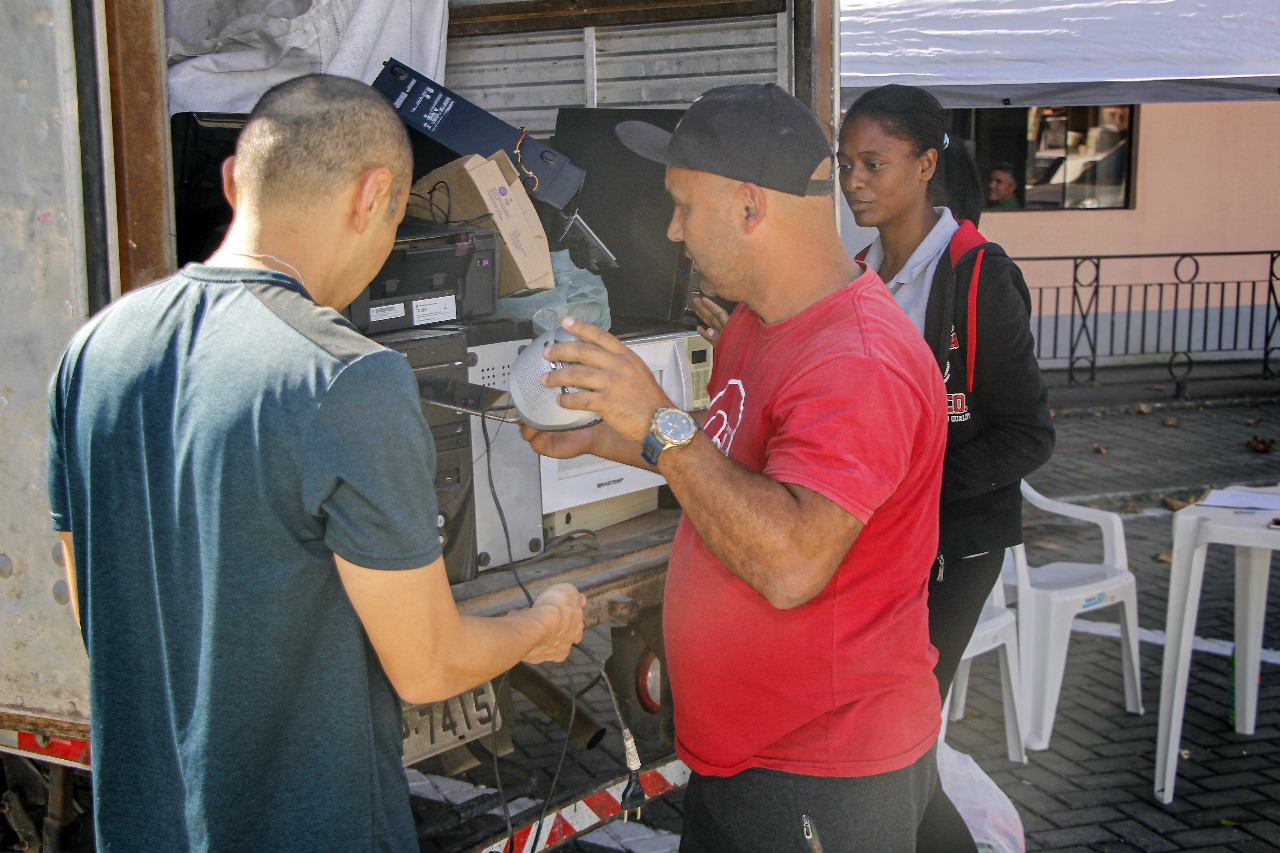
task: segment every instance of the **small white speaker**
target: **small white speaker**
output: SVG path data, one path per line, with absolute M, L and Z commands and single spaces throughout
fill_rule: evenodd
M 600 420 L 600 416 L 594 412 L 565 409 L 558 401 L 563 390 L 570 392 L 576 389 L 544 386 L 540 380 L 544 374 L 564 366 L 565 362 L 552 362 L 543 357 L 543 351 L 555 343 L 577 340 L 574 336 L 562 328 L 556 327 L 535 338 L 516 358 L 511 367 L 510 378 L 510 394 L 521 420 L 540 431 L 564 431 L 588 426 Z

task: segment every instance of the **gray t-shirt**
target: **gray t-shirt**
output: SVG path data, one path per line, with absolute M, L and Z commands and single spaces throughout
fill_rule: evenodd
M 73 532 L 83 630 L 90 663 L 91 741 L 99 850 L 417 851 L 402 768 L 400 706 L 341 584 L 332 554 L 376 570 L 404 570 L 429 564 L 439 556 L 433 444 L 405 358 L 364 338 L 333 310 L 316 306 L 294 279 L 267 271 L 192 267 L 114 302 L 74 337 L 54 378 L 50 396 L 49 488 L 54 528 Z

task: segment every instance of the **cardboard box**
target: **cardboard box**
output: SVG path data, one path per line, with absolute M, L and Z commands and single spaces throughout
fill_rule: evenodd
M 415 183 L 408 207 L 409 214 L 429 219 L 434 218 L 426 200 L 432 188 L 441 181 L 449 187 L 448 193 L 439 189 L 434 196 L 436 209 L 447 207 L 450 221 L 455 222 L 490 216 L 502 242 L 498 295 L 503 297 L 554 287 L 554 281 L 548 241 L 540 220 L 514 166 L 505 152 L 500 150 L 487 159 L 476 155 L 462 157 L 435 170 Z

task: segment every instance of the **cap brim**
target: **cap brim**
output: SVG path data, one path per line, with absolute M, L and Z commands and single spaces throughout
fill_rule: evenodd
M 678 165 L 673 160 L 669 150 L 672 134 L 648 123 L 639 121 L 626 121 L 618 124 L 615 129 L 616 137 L 631 151 L 646 159 L 667 165 Z

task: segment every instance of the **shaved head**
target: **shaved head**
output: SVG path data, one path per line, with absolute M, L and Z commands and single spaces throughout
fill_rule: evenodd
M 264 207 L 278 201 L 306 208 L 335 195 L 368 170 L 383 167 L 390 170 L 397 195 L 411 178 L 412 160 L 406 128 L 392 107 L 379 92 L 358 80 L 317 73 L 290 80 L 272 88 L 260 98 L 239 137 L 233 174 L 237 190 L 250 205 Z

